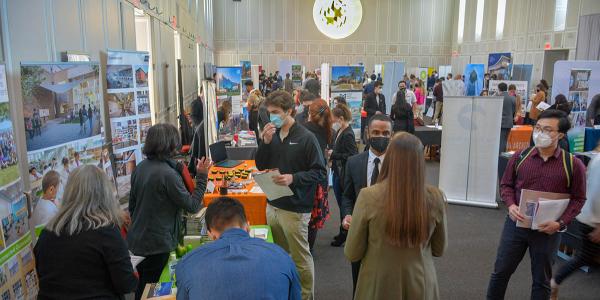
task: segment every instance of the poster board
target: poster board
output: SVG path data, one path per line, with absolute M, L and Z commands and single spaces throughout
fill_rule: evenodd
M 416 77 L 426 83 L 427 81 L 428 74 L 429 70 L 429 68 L 418 68 L 417 70 L 417 74 L 414 75 L 418 76 Z M 430 69 L 433 71 L 433 68 Z
M 465 87 L 465 96 L 479 96 L 483 90 L 484 82 L 484 64 L 469 64 L 465 67 L 465 71 L 464 73 L 465 79 L 464 83 Z
M 496 195 L 499 137 L 503 97 L 468 97 L 444 96 L 444 104 L 445 116 L 442 137 L 442 146 L 444 150 L 441 155 L 439 187 L 445 192 L 449 203 L 468 205 L 493 208 L 497 207 Z
M 450 65 L 440 65 L 438 71 L 438 78 L 446 78 L 448 74 L 452 72 L 452 70 L 451 72 L 452 66 Z
M 10 114 L 10 104 L 7 87 L 5 66 L 0 64 L 0 142 L 3 146 L 0 161 L 2 165 L 0 172 L 0 217 L 2 224 L 0 238 L 0 296 L 4 299 L 35 299 L 38 289 L 38 283 L 32 249 L 32 237 L 28 221 L 29 215 L 27 199 L 23 191 L 23 179 L 19 169 L 16 143 L 14 139 L 15 135 L 13 120 Z
M 293 85 L 294 89 L 296 89 L 302 86 L 303 78 L 302 80 L 303 74 L 303 67 L 300 65 L 292 65 L 291 70 L 291 80 L 293 81 Z
M 528 94 L 531 89 L 531 80 L 532 76 L 533 66 L 532 64 L 513 64 L 512 69 L 511 80 L 516 81 L 527 81 L 527 88 Z
M 241 71 L 242 73 L 241 78 L 242 76 L 241 81 L 244 82 L 247 80 L 252 80 L 252 66 L 250 61 L 240 61 Z
M 516 87 L 516 94 L 521 96 L 521 109 L 522 107 L 521 115 L 524 117 L 529 95 L 528 90 L 528 82 L 526 81 L 499 80 L 498 80 L 489 80 L 489 94 L 494 95 L 499 93 L 498 86 L 501 82 L 506 83 L 508 87 L 513 83 Z
M 118 195 L 122 197 L 128 195 L 130 188 L 130 181 L 131 175 L 136 166 L 144 159 L 142 151 L 148 129 L 152 126 L 152 115 L 149 83 L 149 64 L 150 54 L 146 52 L 139 52 L 115 50 L 107 50 L 106 77 L 106 94 L 107 112 L 109 116 L 116 179 Z
M 383 83 L 384 81 L 383 89 L 383 93 L 386 99 L 386 113 L 389 115 L 391 111 L 391 107 L 393 103 L 391 103 L 393 96 L 398 90 L 398 84 L 403 78 L 405 71 L 405 62 L 398 62 L 390 61 L 384 63 L 384 67 L 383 72 L 384 72 Z
M 218 102 L 218 105 L 226 101 L 231 101 L 232 115 L 238 115 L 242 114 L 242 106 L 241 102 L 242 98 L 242 67 L 216 67 L 216 81 L 217 87 L 216 94 Z
M 321 98 L 329 103 L 330 99 L 331 99 L 330 90 L 331 69 L 329 63 L 323 63 L 320 69 L 315 70 L 315 72 L 320 80 L 321 84 Z
M 555 97 L 560 94 L 564 94 L 572 105 L 571 119 L 573 127 L 568 133 L 570 148 L 572 152 L 582 152 L 584 146 L 586 110 L 594 95 L 600 94 L 600 61 L 556 61 L 554 68 L 554 73 L 552 89 L 552 95 Z M 555 99 L 551 99 L 552 104 Z
M 507 80 L 511 78 L 511 71 L 512 57 L 511 53 L 490 53 L 488 59 L 488 72 L 491 76 L 495 74 L 497 76 L 497 80 Z
M 331 95 L 332 99 L 338 96 L 345 98 L 352 114 L 352 121 L 350 125 L 353 129 L 356 136 L 360 136 L 361 117 L 362 99 L 363 86 L 362 85 L 362 78 L 364 71 L 364 66 L 359 65 L 355 66 L 331 66 L 331 89 L 332 93 Z

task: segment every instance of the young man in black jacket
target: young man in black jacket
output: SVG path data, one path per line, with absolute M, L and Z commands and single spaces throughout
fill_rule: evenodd
M 386 107 L 385 98 L 382 92 L 383 83 L 380 81 L 376 81 L 374 85 L 374 89 L 373 93 L 368 94 L 365 100 L 364 109 L 367 113 L 367 122 L 376 114 L 386 114 Z
M 296 123 L 293 117 L 294 105 L 293 97 L 284 91 L 275 91 L 264 101 L 270 116 L 270 122 L 265 127 L 262 134 L 262 142 L 259 146 L 256 156 L 256 164 L 259 170 L 272 169 L 278 169 L 281 175 L 273 178 L 275 184 L 287 186 L 293 191 L 293 195 L 270 200 L 267 206 L 267 222 L 271 227 L 275 243 L 290 253 L 296 265 L 301 281 L 303 299 L 314 299 L 314 265 L 308 242 L 308 228 L 317 184 L 325 180 L 326 174 L 325 162 L 318 143 L 316 137 L 304 127 Z

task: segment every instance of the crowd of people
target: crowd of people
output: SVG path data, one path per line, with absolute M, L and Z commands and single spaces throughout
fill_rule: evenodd
M 344 98 L 336 97 L 331 105 L 321 98 L 319 78 L 311 73 L 299 89 L 289 92 L 283 79 L 276 73 L 268 77 L 262 72 L 258 90 L 251 81 L 246 83 L 244 102 L 249 111 L 249 125 L 260 138 L 255 160 L 258 170 L 278 169 L 280 175 L 272 177 L 274 184 L 291 188 L 292 195 L 268 201 L 266 215 L 275 244 L 249 237 L 249 226 L 242 204 L 236 199 L 222 197 L 210 202 L 205 215 L 208 234 L 214 241 L 187 254 L 176 266 L 177 299 L 314 299 L 315 271 L 313 257 L 316 235 L 330 217 L 328 171 L 332 171 L 332 189 L 340 214 L 334 218 L 340 229 L 330 242 L 332 247 L 341 247 L 351 267 L 354 299 L 440 299 L 433 257 L 443 256 L 448 244 L 448 236 L 445 195 L 441 190 L 425 183 L 424 145 L 413 133 L 417 119 L 423 118 L 427 90 L 434 95 L 434 120 L 441 119 L 443 107 L 442 79 L 435 72 L 425 83 L 410 75 L 400 81 L 389 109 L 382 91 L 383 82 L 375 75 L 365 76 L 362 134 L 365 146 L 359 144 L 352 128 L 352 114 Z M 44 194 L 33 214 L 40 224 L 46 224 L 34 249 L 40 285 L 39 298 L 115 298 L 135 291 L 135 298 L 140 299 L 147 283 L 156 283 L 182 236 L 182 213 L 198 213 L 202 207 L 211 162 L 202 146 L 202 100 L 195 100 L 191 114 L 195 135 L 191 161 L 187 166 L 174 158 L 182 147 L 177 128 L 169 124 L 156 124 L 149 129 L 143 151 L 145 158 L 132 173 L 128 213 L 120 211 L 106 175 L 96 166 L 85 165 L 71 170 L 60 203 L 55 200 L 59 174 L 47 171 L 42 182 Z M 571 273 L 600 255 L 600 191 L 592 179 L 600 176 L 600 157 L 594 158 L 587 169 L 579 159 L 559 146 L 570 126 L 564 102 L 557 99 L 556 108 L 538 112 L 532 109 L 527 116 L 534 124 L 532 147 L 514 153 L 501 180 L 500 191 L 508 210 L 486 299 L 503 299 L 509 281 L 528 248 L 532 257 L 532 300 L 556 297 L 560 286 Z M 559 219 L 542 224 L 539 231 L 517 227 L 514 223 L 525 218 L 519 210 L 520 195 L 524 189 L 570 194 L 567 210 Z M 582 248 L 571 262 L 557 272 L 552 270 L 561 231 L 572 222 L 581 228 Z M 519 118 L 515 87 L 500 84 L 499 92 L 503 97 L 501 140 Z M 183 181 L 186 167 L 196 178 L 192 189 Z M 547 89 L 541 82 L 534 101 L 545 101 Z M 130 261 L 130 254 L 146 258 L 136 267 L 137 277 Z M 228 111 L 221 111 L 220 119 L 229 119 Z M 126 237 L 120 231 L 127 227 Z

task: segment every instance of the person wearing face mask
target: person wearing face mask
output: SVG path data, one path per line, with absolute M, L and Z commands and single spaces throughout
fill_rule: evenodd
M 340 227 L 338 235 L 334 237 L 331 246 L 338 247 L 342 246 L 346 240 L 347 231 L 341 225 L 344 215 L 342 209 L 343 178 L 346 171 L 346 163 L 348 158 L 358 153 L 358 149 L 354 132 L 349 123 L 352 119 L 351 110 L 344 104 L 338 103 L 332 112 L 335 133 L 333 138 L 334 142 L 333 150 L 329 150 L 331 163 L 331 167 L 333 172 L 333 188 L 339 209 L 340 217 Z
M 273 182 L 278 185 L 287 186 L 292 190 L 293 195 L 270 200 L 266 206 L 267 222 L 271 227 L 275 243 L 279 245 L 290 254 L 296 265 L 301 280 L 302 290 L 302 299 L 314 299 L 314 262 L 309 248 L 308 235 L 308 227 L 313 207 L 313 202 L 317 189 L 317 185 L 325 180 L 327 173 L 323 156 L 316 137 L 303 126 L 299 125 L 293 118 L 294 102 L 290 94 L 284 91 L 275 91 L 269 95 L 264 102 L 270 115 L 270 123 L 266 125 L 262 134 L 262 142 L 259 146 L 256 155 L 256 165 L 259 170 L 278 169 L 281 175 L 273 177 Z
M 371 118 L 377 114 L 386 114 L 386 107 L 385 98 L 382 92 L 383 83 L 380 81 L 376 81 L 374 84 L 374 92 L 369 94 L 366 98 L 364 102 L 364 109 L 367 113 L 367 124 Z
M 417 99 L 415 94 L 411 89 L 407 89 L 407 85 L 404 81 L 400 81 L 398 84 L 398 90 L 392 97 L 392 102 L 393 104 L 397 103 L 397 99 L 399 94 L 402 93 L 404 94 L 404 97 L 407 103 L 411 106 L 411 110 L 417 103 Z
M 528 249 L 531 257 L 531 270 L 533 281 L 531 295 L 531 299 L 549 299 L 551 290 L 550 283 L 552 268 L 560 240 L 559 231 L 563 231 L 580 212 L 586 200 L 586 172 L 584 164 L 577 158 L 558 147 L 559 140 L 564 137 L 571 126 L 567 116 L 564 112 L 556 110 L 546 110 L 540 114 L 533 133 L 535 146 L 515 153 L 509 162 L 501 181 L 500 190 L 502 199 L 508 208 L 508 213 L 501 236 L 494 268 L 487 290 L 487 300 L 503 299 L 511 276 L 518 266 Z M 540 225 L 538 231 L 516 226 L 516 220 L 524 221 L 525 217 L 519 212 L 519 201 L 523 189 L 545 192 L 570 194 L 570 200 L 564 213 L 558 219 Z
M 380 169 L 385 157 L 385 153 L 392 134 L 392 120 L 386 115 L 379 114 L 372 117 L 368 124 L 367 139 L 370 145 L 369 150 L 350 157 L 346 164 L 346 171 L 344 175 L 343 184 L 342 205 L 341 209 L 345 217 L 342 222 L 342 226 L 346 231 L 350 228 L 352 221 L 352 215 L 359 194 L 362 189 L 369 186 L 374 185 L 377 181 Z M 356 287 L 360 266 L 360 261 L 352 262 L 353 292 Z
M 309 91 L 305 89 L 300 92 L 299 100 L 302 102 L 302 110 L 295 115 L 295 121 L 300 124 L 303 125 L 308 122 L 309 106 L 316 100 L 320 99 L 319 97 Z
M 243 206 L 237 199 L 222 197 L 211 202 L 206 209 L 205 219 L 209 235 L 214 241 L 196 249 L 184 256 L 176 266 L 175 274 L 177 279 L 177 299 L 181 300 L 194 299 L 286 299 L 301 300 L 300 284 L 297 272 L 293 262 L 287 253 L 278 246 L 267 242 L 259 238 L 253 238 L 249 236 L 249 227 Z M 224 289 L 225 282 L 236 282 Z M 232 253 L 231 249 L 240 249 Z M 213 272 L 218 268 L 220 272 Z
M 513 126 L 514 117 L 515 113 L 516 101 L 514 97 L 510 95 L 507 91 L 507 84 L 501 81 L 498 85 L 499 94 L 496 96 L 503 96 L 502 116 L 501 123 L 500 139 L 499 148 L 499 154 L 506 151 L 506 146 L 509 134 Z

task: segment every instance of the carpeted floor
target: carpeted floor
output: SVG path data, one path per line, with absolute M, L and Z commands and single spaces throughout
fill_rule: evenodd
M 501 231 L 506 213 L 503 206 L 499 209 L 489 209 L 448 205 L 448 248 L 444 256 L 436 260 L 436 264 L 440 293 L 443 299 L 484 299 L 490 274 L 492 270 Z M 350 265 L 343 256 L 343 248 L 334 248 L 329 245 L 332 237 L 337 234 L 339 224 L 338 207 L 332 192 L 330 194 L 331 216 L 324 229 L 320 231 L 315 247 L 314 256 L 316 271 L 316 287 L 315 296 L 317 300 L 324 299 L 343 300 L 352 298 L 352 286 Z M 600 273 L 598 269 L 587 274 L 579 271 L 563 283 L 560 300 L 573 300 L 600 299 Z M 510 281 L 506 299 L 528 299 L 531 285 L 530 262 L 527 254 Z M 439 163 L 427 163 L 427 182 L 433 185 L 438 184 Z M 556 268 L 565 263 L 559 258 Z

